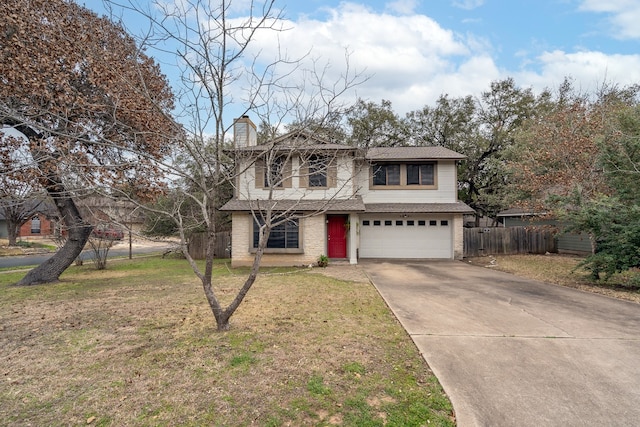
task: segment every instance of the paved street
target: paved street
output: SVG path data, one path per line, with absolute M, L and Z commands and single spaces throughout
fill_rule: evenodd
M 54 253 L 46 253 L 42 254 L 38 254 L 15 256 L 8 256 L 0 257 L 0 268 L 5 268 L 38 265 L 51 257 Z M 140 240 L 133 244 L 131 249 L 133 257 L 157 252 L 161 253 L 172 245 L 170 243 L 162 242 L 152 242 L 144 240 Z M 125 257 L 129 255 L 129 245 L 128 241 L 122 241 L 112 247 L 109 252 L 109 259 L 120 257 Z M 82 255 L 83 259 L 89 261 L 93 259 L 94 255 L 91 249 L 85 249 Z

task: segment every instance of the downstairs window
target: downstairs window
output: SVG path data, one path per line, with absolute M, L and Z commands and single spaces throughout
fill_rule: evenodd
M 284 222 L 272 228 L 265 249 L 296 249 L 300 248 L 300 241 L 299 219 L 295 218 L 289 218 Z M 264 223 L 263 219 L 259 218 L 257 222 L 254 219 L 253 234 L 253 248 L 257 249 L 259 243 L 260 233 L 260 228 Z

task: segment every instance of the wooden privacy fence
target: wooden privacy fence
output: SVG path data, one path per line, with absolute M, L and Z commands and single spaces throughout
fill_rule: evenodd
M 188 244 L 188 250 L 190 255 L 195 259 L 204 259 L 206 252 L 206 233 L 194 233 L 190 238 Z M 216 240 L 214 250 L 214 258 L 230 258 L 231 254 L 231 233 L 227 231 L 228 232 L 220 232 L 216 233 Z
M 464 257 L 472 257 L 488 255 L 521 254 L 531 253 L 538 254 L 543 254 L 549 252 L 557 252 L 557 245 L 555 237 L 556 229 L 545 227 L 508 227 L 504 228 L 464 228 Z

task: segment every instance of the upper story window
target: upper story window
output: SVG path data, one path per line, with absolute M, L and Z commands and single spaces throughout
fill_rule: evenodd
M 400 164 L 377 164 L 373 166 L 373 185 L 378 186 L 401 185 L 400 178 Z
M 265 187 L 283 187 L 284 177 L 283 175 L 286 158 L 285 156 L 276 156 L 273 160 L 269 166 L 265 168 L 264 173 L 264 179 Z
M 413 162 L 411 163 L 380 163 L 372 165 L 372 175 L 371 186 L 374 188 L 383 188 L 393 186 L 394 188 L 401 187 L 409 187 L 413 189 L 437 189 L 437 183 L 436 162 Z
M 318 189 L 323 189 L 336 188 L 337 184 L 337 160 L 336 156 L 323 153 L 304 155 L 300 157 L 299 184 L 301 188 Z
M 255 188 L 262 189 L 269 189 L 267 188 L 278 189 L 291 188 L 292 175 L 291 168 L 291 159 L 285 155 L 279 155 L 270 159 L 269 156 L 262 157 L 255 160 Z
M 424 185 L 431 186 L 435 184 L 435 163 L 425 163 L 421 164 L 406 164 L 406 181 L 407 185 Z
M 327 187 L 327 181 L 328 162 L 326 156 L 316 155 L 311 155 L 308 160 L 308 179 L 309 187 Z

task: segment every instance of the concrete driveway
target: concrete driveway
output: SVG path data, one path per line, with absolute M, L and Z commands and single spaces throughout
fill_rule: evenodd
M 640 426 L 640 305 L 571 289 L 519 278 L 508 274 L 455 261 L 365 261 L 361 264 L 378 290 L 412 338 L 452 401 L 459 426 Z

